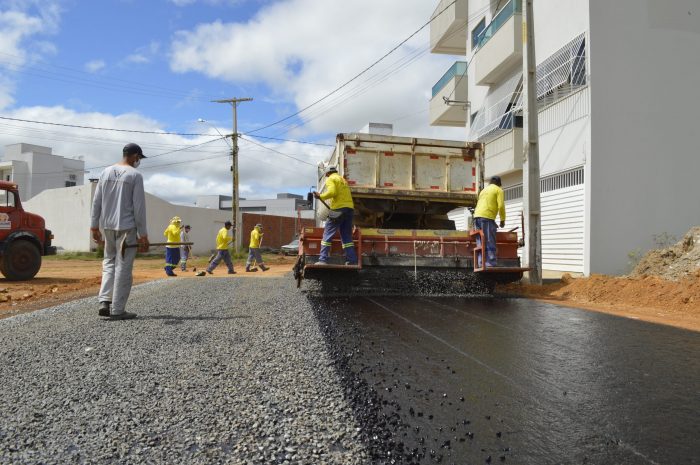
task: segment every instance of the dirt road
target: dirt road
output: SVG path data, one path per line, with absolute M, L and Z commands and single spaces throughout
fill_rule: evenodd
M 55 305 L 75 299 L 96 294 L 99 289 L 101 278 L 101 260 L 94 258 L 66 259 L 59 257 L 45 257 L 41 270 L 35 279 L 25 282 L 13 282 L 0 277 L 0 318 L 11 316 Z M 268 272 L 244 273 L 244 260 L 235 260 L 235 267 L 237 274 L 229 277 L 239 278 L 262 277 L 266 278 L 282 276 L 290 270 L 295 258 L 271 255 L 265 257 L 270 268 Z M 155 258 L 140 258 L 135 261 L 134 272 L 135 284 L 166 278 L 163 268 L 163 260 Z M 177 271 L 178 277 L 169 279 L 207 279 L 204 277 L 196 277 L 192 269 L 205 270 L 208 256 L 188 261 L 188 272 Z M 227 277 L 225 266 L 221 264 L 214 272 L 214 276 Z

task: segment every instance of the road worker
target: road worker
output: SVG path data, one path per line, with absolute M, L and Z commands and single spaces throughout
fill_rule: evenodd
M 340 233 L 346 265 L 356 265 L 358 261 L 356 254 L 352 237 L 353 225 L 354 205 L 350 190 L 346 180 L 340 176 L 336 167 L 330 165 L 326 170 L 325 188 L 323 193 L 314 192 L 314 197 L 325 201 L 329 201 L 330 213 L 325 225 L 319 259 L 316 265 L 327 265 L 331 250 L 332 240 L 336 232 Z
M 229 246 L 233 243 L 232 234 L 232 221 L 226 221 L 223 228 L 220 229 L 216 237 L 216 242 L 217 250 L 215 258 L 210 262 L 206 270 L 208 274 L 213 274 L 213 270 L 217 267 L 219 263 L 223 260 L 228 268 L 228 274 L 235 274 L 235 273 L 229 250 Z
M 265 266 L 261 253 L 260 248 L 263 235 L 263 224 L 256 224 L 250 234 L 249 253 L 246 265 L 246 272 L 256 271 L 255 269 L 251 270 L 251 266 L 254 260 L 259 267 L 261 268 L 263 272 L 268 270 L 269 268 Z
M 180 267 L 183 272 L 186 271 L 187 261 L 191 253 L 191 245 L 180 245 L 180 252 L 181 255 L 180 260 Z M 183 243 L 190 242 L 189 238 L 189 234 L 191 226 L 186 224 L 180 233 L 180 242 Z
M 130 143 L 123 147 L 123 158 L 120 162 L 105 169 L 101 174 L 97 183 L 93 200 L 91 215 L 91 234 L 94 241 L 99 244 L 104 244 L 104 258 L 102 266 L 103 271 L 99 299 L 98 315 L 120 320 L 136 318 L 136 314 L 125 310 L 133 282 L 133 263 L 137 252 L 136 248 L 127 248 L 123 254 L 119 250 L 122 243 L 139 244 L 139 251 L 143 253 L 148 252 L 149 244 L 147 232 L 145 197 L 142 175 L 136 170 L 142 158 L 146 158 L 138 144 Z
M 505 227 L 505 221 L 506 215 L 505 210 L 504 193 L 501 187 L 501 179 L 498 175 L 490 178 L 490 184 L 479 193 L 478 201 L 474 213 L 474 229 L 482 230 L 486 241 L 486 267 L 493 267 L 497 266 L 497 248 L 496 237 L 497 225 L 495 220 L 497 216 L 500 216 L 500 228 Z M 481 246 L 481 240 L 477 235 L 477 246 Z M 483 252 L 478 258 L 480 268 Z
M 165 252 L 165 272 L 167 276 L 177 276 L 173 271 L 180 261 L 180 245 L 166 245 Z M 176 216 L 170 220 L 169 226 L 165 229 L 163 234 L 166 238 L 168 243 L 178 243 L 180 239 L 180 235 L 182 227 L 182 222 L 180 217 Z

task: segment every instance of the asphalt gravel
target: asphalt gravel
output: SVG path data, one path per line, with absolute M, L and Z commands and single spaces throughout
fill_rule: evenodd
M 208 277 L 196 280 L 168 280 L 135 287 L 127 310 L 139 313 L 135 321 L 107 321 L 97 316 L 96 299 L 84 299 L 0 322 L 0 463 L 130 463 L 357 464 L 370 462 L 370 455 L 344 383 L 331 358 L 309 300 L 295 289 L 292 279 L 221 279 Z

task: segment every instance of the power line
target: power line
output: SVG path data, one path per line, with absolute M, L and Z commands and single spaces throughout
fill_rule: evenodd
M 347 86 L 366 73 L 398 49 L 415 36 L 431 23 L 435 19 L 456 3 L 457 0 L 453 0 L 446 7 L 406 38 L 377 60 L 337 88 L 298 111 L 279 120 L 249 132 L 249 133 L 257 132 L 268 128 L 290 119 L 298 115 L 328 98 Z
M 211 134 L 197 133 L 168 132 L 166 131 L 151 131 L 127 129 L 123 129 L 99 127 L 61 123 L 50 122 L 33 120 L 29 120 L 4 116 L 0 116 L 0 119 L 5 120 L 29 123 L 50 125 L 55 126 L 68 127 L 81 129 L 85 129 L 120 132 L 144 134 L 169 135 L 190 136 L 211 136 Z
M 306 161 L 292 156 L 271 148 L 259 143 L 255 142 L 247 137 L 239 136 L 247 142 L 273 152 L 307 165 L 313 166 L 315 167 L 316 165 L 312 163 Z
M 100 127 L 62 123 L 23 119 L 4 116 L 0 116 L 0 120 L 4 120 L 36 124 L 41 124 L 54 126 L 106 131 L 160 135 L 197 136 L 213 136 L 208 133 L 187 133 L 179 132 L 157 131 L 152 131 L 125 129 Z M 255 136 L 264 139 L 265 139 L 302 144 L 333 147 L 333 145 L 294 139 L 289 139 L 261 136 Z M 22 129 L 21 125 L 15 128 Z M 32 130 L 30 127 L 25 129 Z
M 278 135 L 286 133 L 311 121 L 331 111 L 344 103 L 365 93 L 373 87 L 382 83 L 394 74 L 399 72 L 406 68 L 430 51 L 430 45 L 422 49 L 419 49 L 400 59 L 387 69 L 379 72 L 369 78 L 359 87 L 342 94 L 330 102 L 326 102 L 326 107 L 322 109 L 316 108 L 317 112 L 312 116 L 306 118 L 299 122 L 286 125 Z M 437 14 L 433 16 L 429 22 L 425 24 L 388 53 L 350 80 L 330 93 L 308 106 L 289 116 L 269 125 L 256 129 L 252 132 L 258 131 L 282 122 L 300 114 L 321 101 L 326 99 L 366 72 L 408 41 L 440 15 L 455 2 L 453 2 Z M 450 33 L 449 38 L 468 30 L 469 25 L 489 9 L 491 5 L 487 5 L 471 13 L 464 26 Z

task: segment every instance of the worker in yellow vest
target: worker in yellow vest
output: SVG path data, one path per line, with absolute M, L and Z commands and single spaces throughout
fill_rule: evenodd
M 356 265 L 358 261 L 352 237 L 354 205 L 350 189 L 346 180 L 339 175 L 336 167 L 331 166 L 326 169 L 325 189 L 322 193 L 314 192 L 315 197 L 325 201 L 329 201 L 331 212 L 325 224 L 325 228 L 321 244 L 320 256 L 317 265 L 326 265 L 330 255 L 332 240 L 336 232 L 340 233 L 346 265 Z
M 254 260 L 263 272 L 268 270 L 269 268 L 265 266 L 261 253 L 260 248 L 263 235 L 263 225 L 259 223 L 255 225 L 250 235 L 249 254 L 246 265 L 246 272 L 258 271 L 250 268 Z
M 496 237 L 497 225 L 495 220 L 497 216 L 500 216 L 500 228 L 505 227 L 505 220 L 506 216 L 504 198 L 504 193 L 501 187 L 501 179 L 498 175 L 490 178 L 490 184 L 479 193 L 478 201 L 474 213 L 474 228 L 483 232 L 486 243 L 486 267 L 492 267 L 497 266 L 497 248 Z M 477 246 L 481 246 L 480 238 L 477 235 Z M 481 261 L 476 265 L 481 267 Z M 483 251 L 479 258 L 480 260 L 483 255 Z
M 177 276 L 173 271 L 180 261 L 180 250 L 179 245 L 166 245 L 165 254 L 165 267 L 164 267 L 166 275 L 171 276 Z M 171 219 L 171 220 L 169 225 L 163 233 L 167 240 L 167 243 L 177 243 L 180 241 L 181 223 L 182 223 L 180 217 L 176 216 Z

